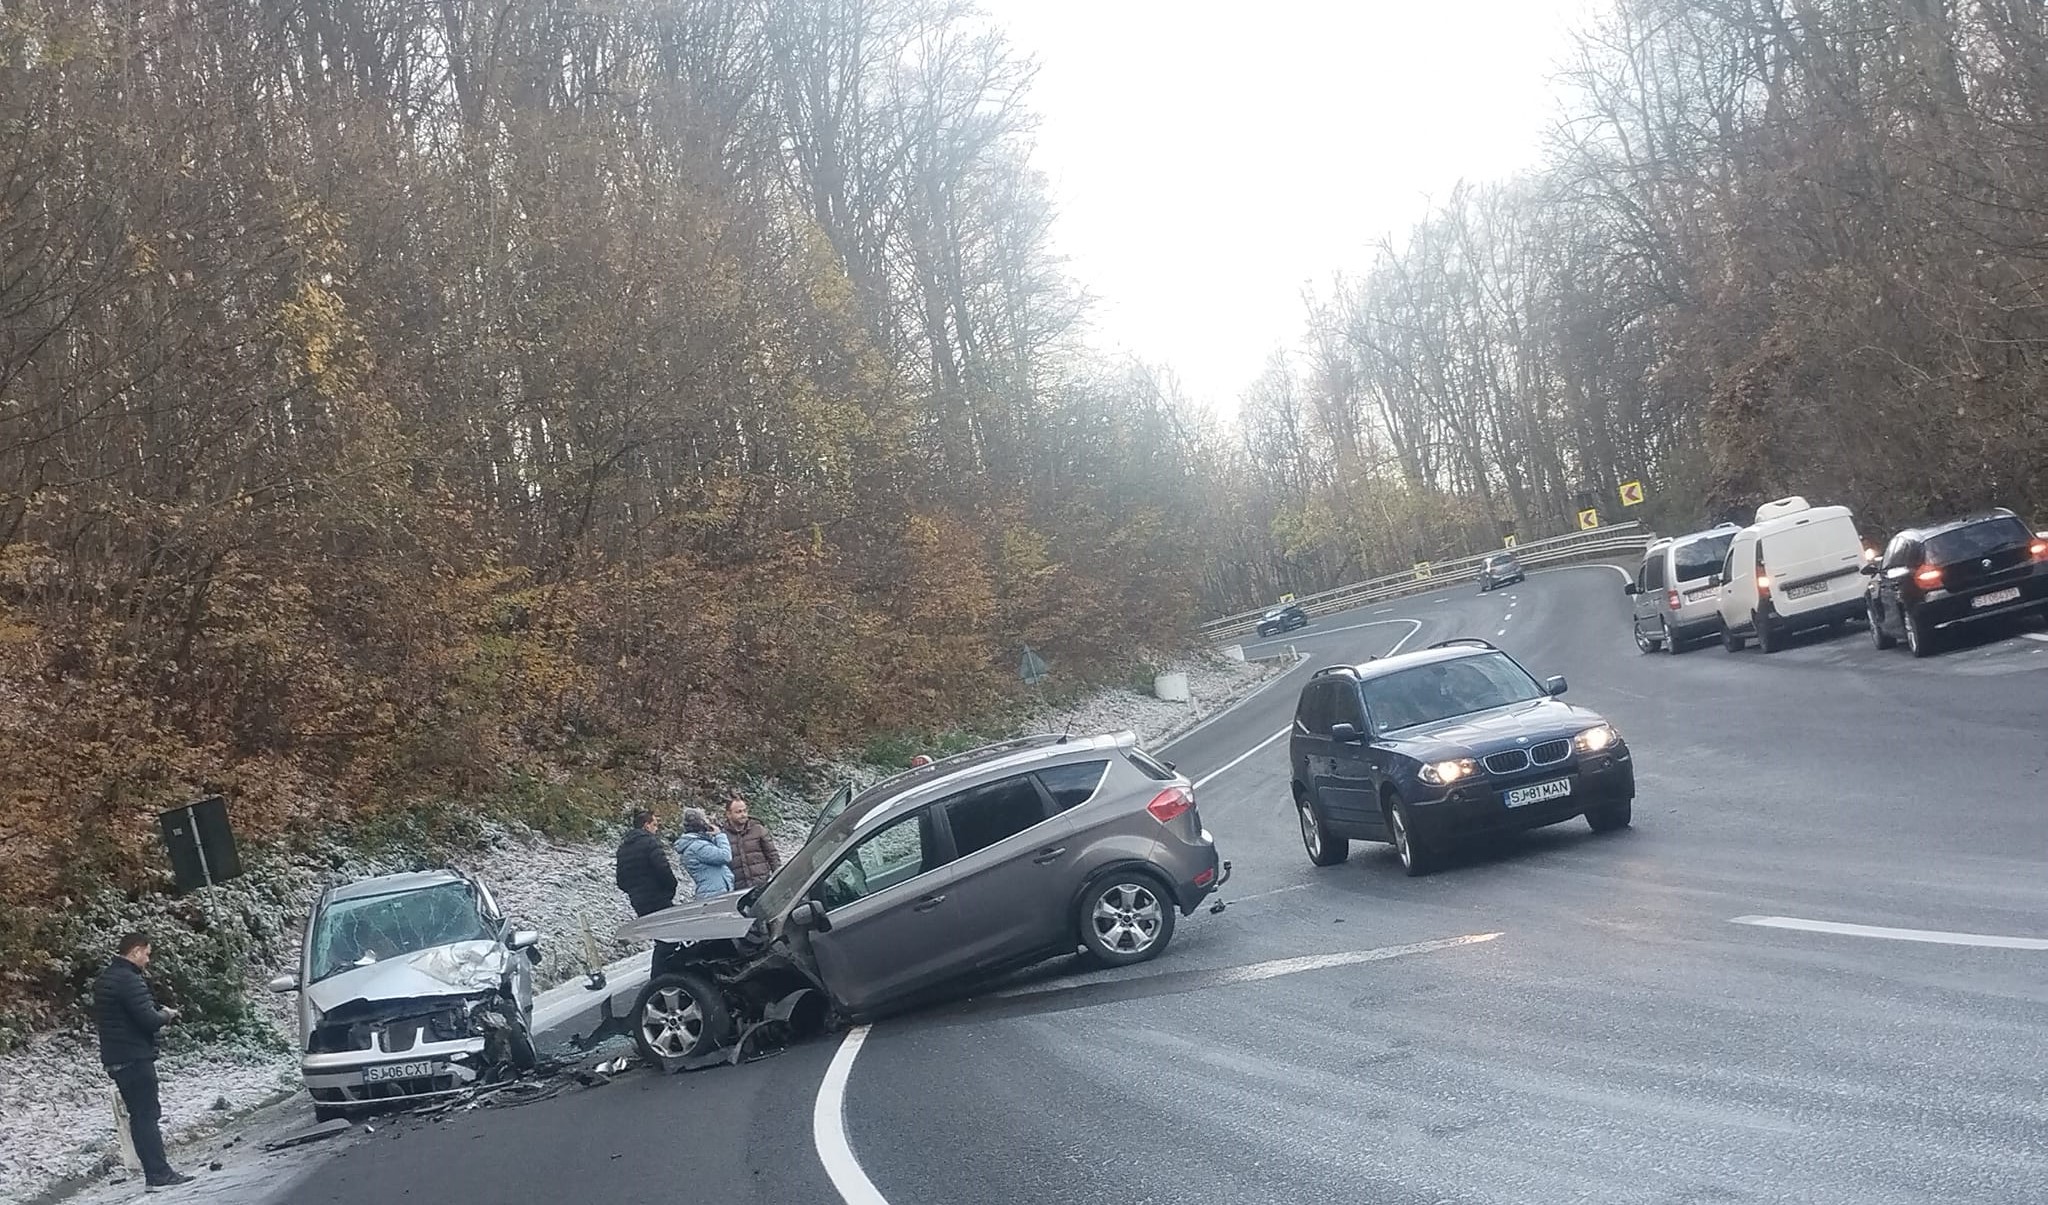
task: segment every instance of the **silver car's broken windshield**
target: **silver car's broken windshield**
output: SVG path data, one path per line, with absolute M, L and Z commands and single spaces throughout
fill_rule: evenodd
M 495 935 L 484 921 L 469 885 L 453 882 L 421 889 L 333 902 L 323 911 L 313 936 L 310 963 L 315 982 L 360 966 L 458 942 L 494 940 Z

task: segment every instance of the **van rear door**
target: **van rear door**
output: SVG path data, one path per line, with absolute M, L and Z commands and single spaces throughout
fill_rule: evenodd
M 1763 562 L 1779 612 L 1795 614 L 1862 595 L 1861 569 L 1863 546 L 1849 513 L 1841 512 L 1796 522 L 1763 538 Z

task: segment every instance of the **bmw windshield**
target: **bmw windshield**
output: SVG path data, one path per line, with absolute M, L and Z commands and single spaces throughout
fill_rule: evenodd
M 1377 732 L 1386 733 L 1422 726 L 1457 717 L 1547 698 L 1542 686 L 1509 657 L 1496 651 L 1484 654 L 1431 663 L 1366 680 L 1361 683 L 1369 721 Z

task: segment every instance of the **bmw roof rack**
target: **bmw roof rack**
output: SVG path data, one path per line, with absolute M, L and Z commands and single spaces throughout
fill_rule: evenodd
M 1497 651 L 1497 646 L 1486 640 L 1476 637 L 1457 637 L 1430 644 L 1428 648 L 1437 649 L 1460 646 L 1472 646 Z

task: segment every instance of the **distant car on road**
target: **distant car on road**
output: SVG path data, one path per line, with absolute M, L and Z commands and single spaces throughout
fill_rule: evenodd
M 1793 632 L 1824 626 L 1837 631 L 1850 619 L 1862 617 L 1866 608 L 1857 575 L 1865 561 L 1864 545 L 1848 508 L 1839 506 L 1812 507 L 1803 497 L 1791 496 L 1759 506 L 1754 524 L 1737 531 L 1715 576 L 1724 647 L 1730 652 L 1739 652 L 1753 635 L 1764 654 L 1776 652 Z
M 958 984 L 981 980 L 1078 948 L 1099 965 L 1128 965 L 1157 957 L 1173 938 L 1176 913 L 1188 915 L 1229 877 L 1199 817 L 1190 780 L 1143 752 L 1129 732 L 1091 737 L 1040 735 L 944 758 L 856 793 L 767 883 L 750 891 L 694 901 L 627 923 L 622 939 L 657 943 L 649 980 L 624 1013 L 643 1058 L 660 1066 L 680 1065 L 729 1045 L 746 1026 L 779 1019 L 799 1029 L 799 1002 L 807 996 L 821 1004 L 810 1018 L 875 1016 Z
M 1631 751 L 1601 715 L 1558 701 L 1567 688 L 1562 676 L 1539 682 L 1511 657 L 1481 639 L 1461 639 L 1358 665 L 1339 665 L 1317 671 L 1301 691 L 1290 747 L 1293 799 L 1305 849 L 1316 866 L 1345 862 L 1352 839 L 1391 842 L 1408 875 L 1427 874 L 1445 850 L 1471 837 L 1556 824 L 1583 815 L 1597 833 L 1629 826 L 1635 789 Z
M 450 1095 L 502 1071 L 530 1069 L 536 1061 L 531 1034 L 532 964 L 538 955 L 539 932 L 511 928 L 484 882 L 452 870 L 373 877 L 330 889 L 317 899 L 307 919 L 298 974 L 280 976 L 268 984 L 272 991 L 299 993 L 298 1044 L 302 1077 L 321 1120 L 364 1107 Z
M 1719 590 L 1713 581 L 1739 528 L 1730 522 L 1717 527 L 1656 542 L 1647 549 L 1638 571 L 1626 591 L 1634 600 L 1633 635 L 1638 648 L 1646 653 L 1660 649 L 1676 655 L 1687 642 L 1720 630 Z
M 1916 658 L 1936 652 L 1944 633 L 1982 620 L 2036 609 L 2048 615 L 2048 538 L 2037 534 L 2010 510 L 2002 510 L 1897 533 L 1879 560 L 1865 564 L 1867 616 L 1874 645 L 1884 650 L 1902 639 Z
M 1525 572 L 1516 555 L 1511 551 L 1502 551 L 1487 555 L 1477 573 L 1481 594 L 1498 587 L 1525 581 Z
M 1266 611 L 1257 625 L 1257 636 L 1262 637 L 1278 635 L 1308 626 L 1310 617 L 1299 605 L 1291 603 Z

